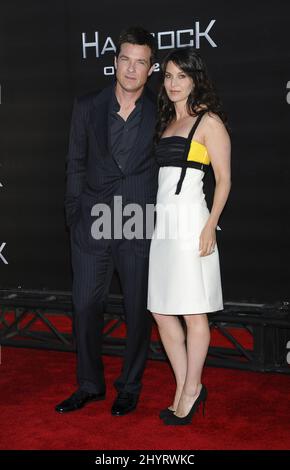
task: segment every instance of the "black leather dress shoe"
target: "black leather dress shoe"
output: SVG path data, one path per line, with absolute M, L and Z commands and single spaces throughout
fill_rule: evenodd
M 136 408 L 138 401 L 139 396 L 135 394 L 127 392 L 119 392 L 113 404 L 111 411 L 112 415 L 121 416 L 122 416 L 131 412 Z
M 61 404 L 56 405 L 55 410 L 60 413 L 64 413 L 80 409 L 90 402 L 95 401 L 101 400 L 105 399 L 105 393 L 98 393 L 100 394 L 90 393 L 80 389 L 75 392 L 67 399 L 60 403 Z

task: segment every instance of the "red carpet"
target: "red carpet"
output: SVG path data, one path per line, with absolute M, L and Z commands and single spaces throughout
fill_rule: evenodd
M 60 415 L 54 412 L 54 405 L 69 395 L 75 388 L 75 354 L 49 351 L 3 347 L 0 370 L 1 396 L 1 426 L 0 449 L 67 449 L 123 450 L 133 449 L 140 450 L 173 449 L 195 450 L 210 449 L 218 450 L 239 449 L 290 449 L 290 426 L 289 387 L 290 377 L 285 375 L 256 373 L 206 367 L 204 374 L 204 381 L 209 391 L 205 419 L 201 413 L 194 417 L 192 425 L 183 427 L 167 427 L 158 418 L 158 411 L 167 405 L 169 397 L 173 394 L 173 379 L 166 363 L 149 361 L 144 378 L 144 386 L 138 409 L 132 414 L 122 417 L 112 417 L 109 412 L 115 393 L 112 383 L 120 370 L 121 358 L 104 357 L 108 390 L 106 401 L 92 404 L 81 410 L 67 415 Z

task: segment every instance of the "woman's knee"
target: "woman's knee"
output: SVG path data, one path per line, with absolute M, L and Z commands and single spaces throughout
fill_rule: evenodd
M 207 316 L 206 314 L 193 314 L 191 315 L 185 315 L 184 318 L 187 328 L 202 329 L 207 329 L 209 328 Z
M 159 329 L 163 329 L 167 327 L 171 324 L 172 319 L 167 315 L 152 313 L 152 315 L 155 321 L 156 322 Z

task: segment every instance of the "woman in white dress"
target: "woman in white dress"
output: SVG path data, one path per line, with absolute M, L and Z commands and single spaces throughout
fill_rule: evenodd
M 159 95 L 159 114 L 156 135 L 155 156 L 160 167 L 156 210 L 157 218 L 150 249 L 148 295 L 148 308 L 152 313 L 157 323 L 161 339 L 174 372 L 176 383 L 176 391 L 172 404 L 159 414 L 167 425 L 182 425 L 190 423 L 193 415 L 202 402 L 204 408 L 207 395 L 206 387 L 201 383 L 202 372 L 210 340 L 210 334 L 207 313 L 223 309 L 223 303 L 218 250 L 216 242 L 216 232 L 219 218 L 227 200 L 231 187 L 230 164 L 230 140 L 225 124 L 225 120 L 219 100 L 210 81 L 203 61 L 193 48 L 188 47 L 172 50 L 166 57 L 162 65 L 163 83 Z M 212 210 L 208 210 L 203 189 L 203 177 L 211 163 L 216 181 Z M 180 320 L 181 315 L 186 325 L 186 334 Z

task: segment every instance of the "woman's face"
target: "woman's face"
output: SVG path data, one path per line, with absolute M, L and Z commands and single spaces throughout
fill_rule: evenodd
M 191 77 L 190 77 L 184 72 L 173 62 L 169 61 L 166 67 L 164 82 L 165 89 L 170 100 L 174 103 L 185 101 L 186 102 L 188 97 L 192 90 L 194 85 Z

